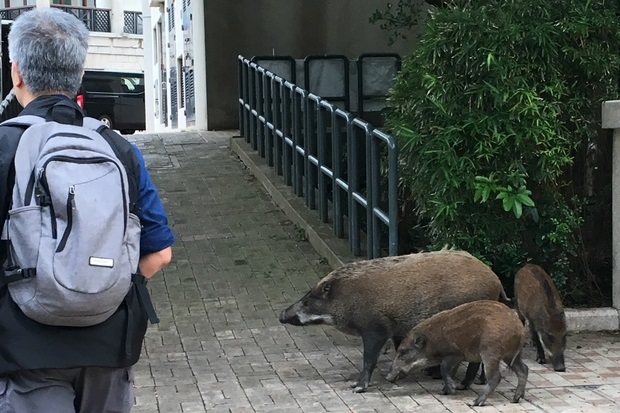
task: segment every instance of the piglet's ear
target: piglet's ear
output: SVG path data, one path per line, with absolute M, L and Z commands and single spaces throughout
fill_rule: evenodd
M 419 349 L 423 349 L 425 347 L 427 340 L 426 336 L 422 334 L 417 336 L 416 336 L 414 340 L 414 346 Z

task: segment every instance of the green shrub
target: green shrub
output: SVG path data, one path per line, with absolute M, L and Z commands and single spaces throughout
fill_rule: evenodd
M 406 59 L 391 94 L 387 125 L 398 138 L 401 152 L 401 193 L 410 194 L 404 201 L 426 226 L 429 241 L 434 248 L 449 244 L 468 250 L 490 264 L 501 276 L 510 277 L 527 259 L 539 263 L 549 270 L 559 287 L 580 278 L 583 263 L 579 230 L 583 222 L 582 200 L 575 189 L 569 173 L 577 151 L 599 134 L 600 100 L 618 97 L 620 22 L 616 15 L 617 1 L 601 0 L 455 0 L 451 5 L 430 11 L 416 49 Z

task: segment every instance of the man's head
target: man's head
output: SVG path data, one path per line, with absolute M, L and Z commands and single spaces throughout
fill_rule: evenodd
M 23 106 L 27 105 L 32 99 L 42 95 L 57 94 L 63 94 L 72 97 L 77 93 L 81 83 L 88 47 L 88 40 L 89 32 L 85 25 L 72 14 L 54 8 L 37 8 L 23 14 L 13 23 L 8 37 L 9 47 L 9 56 L 12 63 L 12 78 L 17 98 Z

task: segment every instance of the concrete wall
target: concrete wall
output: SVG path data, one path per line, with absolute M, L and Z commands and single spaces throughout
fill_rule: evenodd
M 89 39 L 89 52 L 87 58 L 85 67 L 88 69 L 102 69 L 129 70 L 144 71 L 144 55 L 143 40 L 142 36 L 134 35 L 119 35 L 107 33 L 99 33 L 91 32 Z
M 212 0 L 204 2 L 206 58 L 208 129 L 226 129 L 238 127 L 237 55 L 242 55 L 249 58 L 255 55 L 289 55 L 299 59 L 312 54 L 343 54 L 352 59 L 365 52 L 383 52 L 394 51 L 404 55 L 413 47 L 415 35 L 406 42 L 401 41 L 391 47 L 387 47 L 388 35 L 375 24 L 370 24 L 368 20 L 374 10 L 385 8 L 386 0 L 304 0 L 300 1 L 280 0 Z

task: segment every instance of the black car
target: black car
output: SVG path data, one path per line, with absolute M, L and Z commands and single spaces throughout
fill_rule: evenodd
M 131 134 L 138 130 L 146 129 L 145 107 L 144 74 L 140 72 L 101 70 L 86 70 L 76 100 L 88 116 L 93 117 L 100 120 L 111 128 L 118 130 L 123 134 Z

